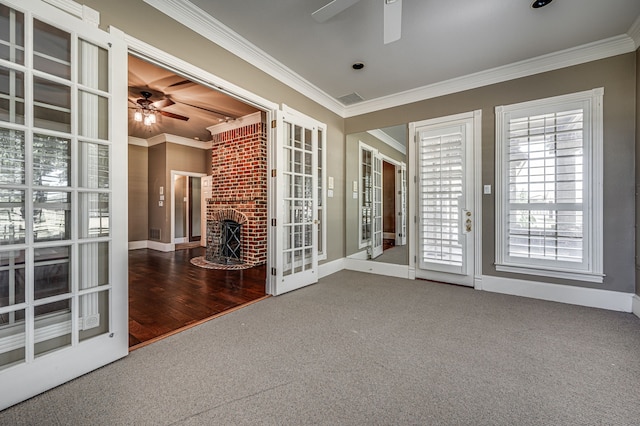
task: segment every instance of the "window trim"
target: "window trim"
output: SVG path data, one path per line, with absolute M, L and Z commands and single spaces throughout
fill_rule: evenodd
M 599 283 L 603 282 L 603 201 L 603 100 L 604 88 L 596 88 L 591 90 L 508 105 L 495 107 L 496 123 L 496 172 L 495 221 L 496 229 L 495 252 L 495 269 L 499 271 Z M 508 122 L 513 116 L 523 117 L 571 109 L 578 106 L 584 109 L 584 168 L 583 227 L 584 248 L 582 263 L 573 267 L 568 262 L 554 261 L 537 262 L 524 258 L 515 258 L 508 255 L 507 233 L 509 181 L 508 156 Z

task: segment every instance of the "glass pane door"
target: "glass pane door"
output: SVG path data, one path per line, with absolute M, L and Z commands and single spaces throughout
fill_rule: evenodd
M 125 271 L 114 272 L 114 242 L 114 217 L 121 213 L 114 213 L 113 136 L 110 131 L 114 104 L 112 70 L 118 68 L 109 35 L 48 5 L 35 1 L 28 4 L 35 10 L 24 10 L 0 3 L 0 70 L 0 381 L 6 384 L 17 377 L 29 385 L 22 386 L 27 397 L 99 366 L 124 354 L 121 348 L 115 348 L 122 339 L 112 339 L 117 327 L 113 320 L 112 303 L 126 293 Z M 104 355 L 90 362 L 80 361 L 99 347 Z M 15 401 L 20 395 L 0 398 L 0 409 Z M 44 377 L 39 371 L 46 366 L 51 371 Z M 75 363 L 82 372 L 66 367 Z M 121 52 L 127 52 L 120 42 Z M 115 284 L 120 286 L 114 295 Z
M 277 240 L 282 242 L 277 252 L 281 259 L 277 262 L 277 272 L 276 293 L 280 294 L 317 281 L 318 244 L 317 246 L 318 231 L 318 128 L 313 125 L 288 114 L 283 114 L 278 125 L 281 131 L 278 140 L 280 155 L 279 174 L 282 183 L 278 185 L 278 195 L 281 196 L 282 215 L 278 215 L 278 235 Z

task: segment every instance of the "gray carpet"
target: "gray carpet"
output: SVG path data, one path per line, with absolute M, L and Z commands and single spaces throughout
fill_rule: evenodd
M 640 424 L 640 320 L 633 315 L 489 293 L 461 287 L 342 271 L 311 287 L 265 300 L 134 352 L 126 358 L 0 413 L 0 424 L 93 425 L 286 425 L 317 424 L 338 425 L 437 424 L 474 425 L 584 425 L 588 424 L 633 425 Z

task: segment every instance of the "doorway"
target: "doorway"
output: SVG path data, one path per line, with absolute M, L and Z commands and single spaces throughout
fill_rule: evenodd
M 264 129 L 267 115 L 260 108 L 208 87 L 187 73 L 179 74 L 135 55 L 129 55 L 129 124 L 130 142 L 129 246 L 136 249 L 129 251 L 129 346 L 134 349 L 265 297 L 267 281 L 266 262 L 257 262 L 248 270 L 230 270 L 207 268 L 193 260 L 205 258 L 205 248 L 200 247 L 202 237 L 206 234 L 207 198 L 211 198 L 211 187 L 204 201 L 201 179 L 212 176 L 214 153 L 219 153 L 229 141 L 224 141 L 214 149 L 213 135 L 247 128 L 246 116 L 256 120 L 255 128 Z M 264 143 L 264 166 L 261 170 L 266 202 L 266 135 L 259 143 Z M 263 222 L 253 224 L 263 229 L 266 236 L 266 206 Z M 216 197 L 222 192 L 218 181 Z M 264 240 L 264 260 L 268 244 Z
M 412 248 L 416 271 L 416 277 L 474 287 L 474 277 L 479 275 L 481 207 L 478 191 L 479 183 L 480 111 L 418 122 L 410 124 L 410 133 L 416 142 L 410 145 L 415 177 L 412 187 L 413 197 L 412 209 L 417 220 L 416 241 Z
M 207 174 L 186 172 L 180 171 L 171 171 L 173 186 L 172 184 L 173 241 L 177 248 L 195 247 L 199 245 L 202 237 L 203 222 L 206 222 L 206 211 L 203 207 L 202 186 L 201 180 Z

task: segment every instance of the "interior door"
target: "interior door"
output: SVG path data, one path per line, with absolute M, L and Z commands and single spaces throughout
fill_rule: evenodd
M 373 156 L 373 183 L 372 187 L 373 195 L 372 200 L 373 200 L 372 223 L 373 227 L 372 232 L 372 258 L 376 258 L 383 253 L 383 189 L 382 172 L 383 162 L 382 157 L 379 153 L 375 152 Z
M 431 279 L 465 285 L 473 286 L 474 256 L 473 177 L 473 118 L 461 120 L 417 124 L 414 131 L 416 148 L 418 237 L 416 277 Z
M 0 242 L 0 383 L 4 384 L 0 397 L 0 410 L 122 357 L 128 353 L 127 290 L 127 195 L 126 173 L 114 173 L 127 168 L 126 101 L 126 48 L 122 35 L 108 34 L 82 20 L 38 0 L 0 0 Z
M 272 273 L 275 277 L 275 286 L 274 293 L 277 295 L 315 283 L 318 279 L 318 248 L 317 244 L 318 228 L 318 125 L 313 120 L 283 111 L 279 111 L 276 129 L 276 168 L 274 188 L 277 202 L 275 222 L 276 232 L 275 267 Z
M 396 234 L 395 245 L 399 246 L 406 245 L 407 224 L 406 223 L 407 212 L 406 203 L 406 167 L 404 163 L 401 165 L 396 167 L 396 212 L 397 210 L 396 219 Z

